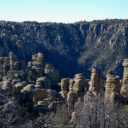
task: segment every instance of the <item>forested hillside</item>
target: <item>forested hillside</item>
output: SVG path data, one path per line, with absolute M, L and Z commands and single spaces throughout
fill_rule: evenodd
M 55 23 L 48 23 L 26 22 L 22 22 L 20 23 L 16 22 L 12 22 L 0 21 L 0 56 L 8 56 L 8 53 L 11 51 L 16 54 L 19 59 L 27 61 L 31 60 L 31 55 L 41 51 L 45 57 L 45 62 L 49 62 L 53 64 L 60 72 L 60 77 L 73 77 L 75 73 L 81 72 L 84 73 L 87 78 L 91 75 L 89 70 L 93 67 L 95 67 L 102 71 L 105 76 L 106 72 L 110 67 L 116 71 L 116 73 L 122 76 L 121 72 L 122 68 L 121 64 L 124 58 L 128 57 L 128 20 L 102 20 L 104 21 L 80 22 L 71 24 Z

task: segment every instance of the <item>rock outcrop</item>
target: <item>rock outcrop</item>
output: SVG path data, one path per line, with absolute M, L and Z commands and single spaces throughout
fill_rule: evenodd
M 74 108 L 75 101 L 77 100 L 76 97 L 76 93 L 72 91 L 69 91 L 67 94 L 67 99 L 68 109 L 71 110 Z
M 59 72 L 50 64 L 46 64 L 44 69 L 43 66 L 43 59 L 44 57 L 42 53 L 39 53 L 32 56 L 32 61 L 28 63 L 28 67 L 24 69 L 22 68 L 23 70 L 20 69 L 19 64 L 20 61 L 18 61 L 16 55 L 11 52 L 10 52 L 8 57 L 4 57 L 0 58 L 0 65 L 2 65 L 2 67 L 0 73 L 4 75 L 3 79 L 0 83 L 1 88 L 6 91 L 15 91 L 19 100 L 24 106 L 33 107 L 37 107 L 47 108 L 47 110 L 55 109 L 57 105 L 63 102 L 67 105 L 69 110 L 75 110 L 75 105 L 77 104 L 78 105 L 83 102 L 87 103 L 89 100 L 99 96 L 99 98 L 104 97 L 107 102 L 113 104 L 120 100 L 121 103 L 127 104 L 128 102 L 128 59 L 125 59 L 123 64 L 124 68 L 123 81 L 121 81 L 119 76 L 116 76 L 114 72 L 110 69 L 107 73 L 105 92 L 103 89 L 103 81 L 101 76 L 95 68 L 92 68 L 92 72 L 90 80 L 88 83 L 89 87 L 88 91 L 85 90 L 86 86 L 86 80 L 83 75 L 82 73 L 75 74 L 74 78 L 64 78 L 59 81 Z M 38 75 L 32 80 L 34 81 L 29 81 L 28 76 L 27 77 L 29 71 L 36 71 L 31 73 L 30 74 L 30 75 L 34 75 L 32 73 L 37 73 Z M 25 79 L 21 79 L 20 75 L 25 75 Z M 121 98 L 125 98 L 127 102 L 122 102 Z M 71 122 L 73 121 L 75 117 L 76 116 L 72 117 Z M 58 90 L 54 87 L 59 86 Z M 9 73 L 13 73 L 11 74 L 9 76 Z
M 2 89 L 6 91 L 12 91 L 13 87 L 11 81 L 12 80 L 6 79 L 3 81 L 3 84 Z
M 14 87 L 17 92 L 20 93 L 20 92 L 25 86 L 26 85 L 22 82 L 19 82 L 15 84 Z
M 59 81 L 59 72 L 54 68 L 52 64 L 46 64 L 44 69 L 44 73 L 51 81 L 51 85 L 56 85 Z
M 120 87 L 119 88 L 120 84 L 120 81 L 118 76 L 117 78 L 112 70 L 110 70 L 107 72 L 107 76 L 105 90 L 105 97 L 106 101 L 110 102 L 111 103 L 115 103 L 116 96 L 117 97 L 118 97 L 120 90 L 119 91 Z
M 72 124 L 73 122 L 74 124 L 77 119 L 77 113 L 76 112 L 72 112 L 71 117 L 70 123 Z
M 47 89 L 51 89 L 51 83 L 50 79 L 45 76 L 44 76 L 37 78 L 35 88 Z
M 99 95 L 103 95 L 103 83 L 102 78 L 98 73 L 98 71 L 94 68 L 92 68 L 91 80 L 89 82 L 90 87 L 89 85 L 89 91 L 96 95 L 101 94 Z
M 70 78 L 63 78 L 65 79 L 61 79 L 61 88 L 62 92 L 61 90 L 61 96 L 65 99 L 66 99 L 68 91 L 69 91 L 69 86 Z
M 43 72 L 43 63 L 44 57 L 42 53 L 38 52 L 37 54 L 32 55 L 32 61 L 29 61 L 28 63 L 28 67 L 36 71 L 39 77 L 42 76 Z
M 10 71 L 18 70 L 19 68 L 19 61 L 18 63 L 16 55 L 12 52 L 10 52 L 9 55 L 10 67 Z
M 6 76 L 8 71 L 9 71 L 10 67 L 9 57 L 4 57 L 3 72 L 3 75 Z
M 128 59 L 125 59 L 123 63 L 124 68 L 123 79 L 121 90 L 121 95 L 124 96 L 128 99 Z
M 67 78 L 65 78 L 61 79 L 61 89 L 62 91 L 60 93 L 61 95 L 67 103 L 69 109 L 73 109 L 74 107 L 75 102 L 76 102 L 79 97 L 84 95 L 85 81 L 85 79 L 82 73 L 78 73 L 80 74 L 76 74 L 73 79 Z
M 84 92 L 85 80 L 85 79 L 82 73 L 78 74 L 76 74 L 74 78 L 74 82 L 73 89 L 74 92 L 79 93 Z
M 0 80 L 2 81 L 4 75 L 3 72 L 4 59 L 4 57 L 0 57 Z
M 56 100 L 56 91 L 48 89 L 49 90 L 45 89 L 34 89 L 33 92 L 33 98 L 34 104 L 39 104 L 41 100 L 42 101 L 44 105 L 45 102 L 45 105 L 49 105 L 51 102 Z
M 35 87 L 33 84 L 28 84 L 28 85 L 24 87 L 21 91 L 21 93 L 28 92 L 28 93 L 32 93 L 32 92 Z

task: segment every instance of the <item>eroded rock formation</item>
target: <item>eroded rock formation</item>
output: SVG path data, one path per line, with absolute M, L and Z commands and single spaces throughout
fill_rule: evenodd
M 52 64 L 46 64 L 44 70 L 44 74 L 51 80 L 51 84 L 54 85 L 56 85 L 59 81 L 59 72 L 54 68 Z
M 32 55 L 32 61 L 29 61 L 28 63 L 28 67 L 29 67 L 37 72 L 38 76 L 41 76 L 43 73 L 43 63 L 44 57 L 42 53 L 38 52 L 37 54 Z
M 16 55 L 12 52 L 10 52 L 9 55 L 10 67 L 10 71 L 18 70 L 19 68 L 19 61 L 18 63 Z
M 102 96 L 102 98 L 105 98 L 105 101 L 108 101 L 113 104 L 114 103 L 122 98 L 122 97 L 128 99 L 128 59 L 125 59 L 123 64 L 124 68 L 123 81 L 121 81 L 119 76 L 116 76 L 114 72 L 112 70 L 108 70 L 106 79 L 105 88 L 103 91 L 103 81 L 101 76 L 95 68 L 92 68 L 92 72 L 91 75 L 89 83 L 88 81 L 89 86 L 89 90 L 85 90 L 87 82 L 82 73 L 75 74 L 74 78 L 64 78 L 59 81 L 59 74 L 58 70 L 57 70 L 50 64 L 46 64 L 44 68 L 43 62 L 44 58 L 44 57 L 42 53 L 38 53 L 32 56 L 32 61 L 27 63 L 28 64 L 24 70 L 21 70 L 19 66 L 20 64 L 18 60 L 17 59 L 16 55 L 11 52 L 10 52 L 8 57 L 4 57 L 0 58 L 0 65 L 2 65 L 2 67 L 0 73 L 4 76 L 1 82 L 0 83 L 1 88 L 6 91 L 13 91 L 17 92 L 18 98 L 22 98 L 20 100 L 24 105 L 25 106 L 29 104 L 29 107 L 36 107 L 34 106 L 39 107 L 38 106 L 46 108 L 49 110 L 50 109 L 56 108 L 56 106 L 62 102 L 66 104 L 67 105 L 69 110 L 73 110 L 75 107 L 75 103 L 79 103 L 84 101 L 85 103 L 89 101 L 90 98 L 93 98 L 98 96 Z M 36 75 L 32 82 L 28 80 L 27 77 L 29 71 L 36 71 L 33 73 L 37 73 L 37 77 Z M 59 89 L 58 90 L 54 87 L 59 86 Z M 20 77 L 20 76 L 24 76 L 24 79 Z M 60 81 L 60 86 L 58 85 Z M 30 73 L 30 75 L 34 75 L 32 74 Z M 127 104 L 127 102 L 124 103 Z M 8 73 L 13 73 L 11 74 Z
M 91 80 L 89 82 L 90 87 L 89 85 L 89 91 L 96 95 L 101 94 L 99 95 L 103 95 L 103 83 L 101 75 L 99 75 L 97 70 L 94 68 L 92 68 Z
M 123 79 L 121 90 L 121 95 L 127 97 L 128 99 L 128 59 L 125 59 L 123 63 L 124 68 Z
M 50 79 L 45 76 L 43 76 L 38 78 L 37 78 L 35 87 L 37 88 L 46 89 L 51 89 L 51 83 Z
M 48 89 L 49 90 L 45 89 L 34 89 L 33 92 L 33 100 L 35 104 L 39 104 L 41 100 L 44 104 L 45 102 L 45 105 L 49 105 L 50 103 L 51 102 L 56 100 L 56 91 Z
M 63 98 L 64 98 L 67 103 L 69 109 L 73 109 L 74 107 L 74 105 L 78 98 L 84 94 L 85 83 L 85 79 L 82 73 L 78 73 L 80 74 L 76 74 L 73 79 L 69 78 L 65 78 L 61 79 L 61 89 L 62 91 L 60 93 Z
M 63 78 L 65 79 L 61 79 L 61 90 L 63 91 L 60 92 L 63 98 L 66 99 L 68 91 L 69 91 L 69 86 L 70 78 Z
M 112 70 L 108 70 L 107 75 L 106 83 L 105 90 L 105 98 L 108 102 L 111 101 L 109 102 L 114 103 L 116 98 L 117 97 L 118 97 L 120 90 L 120 81 L 118 76 L 117 78 Z

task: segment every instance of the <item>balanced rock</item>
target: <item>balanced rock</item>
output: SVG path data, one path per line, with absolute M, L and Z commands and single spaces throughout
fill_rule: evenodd
M 78 74 L 76 74 L 74 78 L 74 82 L 73 89 L 74 92 L 79 92 L 77 93 L 82 92 L 83 92 L 85 84 L 85 79 L 82 73 Z
M 50 79 L 45 76 L 41 77 L 39 77 L 36 81 L 36 85 L 35 86 L 36 88 L 47 89 L 51 89 L 51 83 Z
M 70 79 L 68 78 L 65 78 L 61 79 L 61 89 L 62 91 L 60 93 L 62 97 L 66 100 L 67 94 L 69 90 L 69 83 Z

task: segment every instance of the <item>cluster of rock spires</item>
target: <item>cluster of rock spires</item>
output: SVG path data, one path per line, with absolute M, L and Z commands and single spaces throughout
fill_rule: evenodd
M 18 94 L 21 104 L 25 107 L 40 111 L 42 110 L 47 111 L 55 109 L 58 104 L 66 103 L 68 107 L 68 109 L 74 109 L 75 102 L 79 101 L 77 100 L 85 101 L 86 97 L 91 94 L 93 96 L 100 96 L 105 98 L 105 100 L 109 100 L 111 104 L 118 102 L 126 104 L 128 103 L 128 59 L 125 59 L 123 63 L 124 69 L 123 81 L 122 79 L 121 81 L 119 76 L 115 76 L 114 72 L 110 69 L 107 73 L 106 83 L 103 82 L 102 77 L 95 68 L 92 68 L 92 70 L 91 77 L 89 82 L 85 79 L 82 73 L 77 74 L 72 78 L 64 78 L 60 80 L 59 76 L 59 72 L 55 69 L 53 65 L 49 64 L 44 64 L 44 57 L 42 53 L 38 53 L 32 56 L 32 61 L 29 61 L 25 69 L 25 73 L 32 71 L 36 74 L 37 74 L 35 79 L 31 81 L 26 79 L 22 80 L 19 76 L 18 71 L 22 69 L 22 65 L 14 53 L 10 52 L 8 57 L 1 57 L 0 60 L 0 66 L 2 65 L 0 72 L 3 77 L 0 84 L 2 89 L 6 91 L 10 91 L 14 90 Z M 13 77 L 9 77 L 8 75 L 10 72 Z
M 61 89 L 62 91 L 60 92 L 62 97 L 63 97 L 65 101 L 66 101 L 69 108 L 69 109 L 71 108 L 72 110 L 75 102 L 76 100 L 77 102 L 78 97 L 82 96 L 84 93 L 85 83 L 85 79 L 83 75 L 84 74 L 79 73 L 81 74 L 76 74 L 73 79 L 67 78 L 62 79 L 61 82 Z
M 57 88 L 59 80 L 59 72 L 50 64 L 45 64 L 45 68 L 44 65 L 44 57 L 42 53 L 40 53 L 40 52 L 34 55 L 32 55 L 32 61 L 29 61 L 26 67 L 27 67 L 25 73 L 32 71 L 36 74 L 37 74 L 35 80 L 28 80 L 24 79 L 24 82 L 19 76 L 18 71 L 21 70 L 20 63 L 20 61 L 19 61 L 14 53 L 10 52 L 9 55 L 9 57 L 1 57 L 0 60 L 1 60 L 0 63 L 3 68 L 1 70 L 1 74 L 3 77 L 1 84 L 2 89 L 6 91 L 10 91 L 15 90 L 17 93 L 19 97 L 21 103 L 23 103 L 24 107 L 32 107 L 35 109 L 40 106 L 41 109 L 48 110 L 53 109 L 53 108 L 60 100 L 61 102 L 59 93 L 54 89 Z M 9 75 L 7 74 L 12 73 Z

